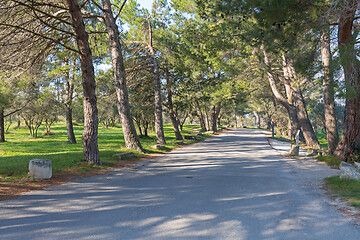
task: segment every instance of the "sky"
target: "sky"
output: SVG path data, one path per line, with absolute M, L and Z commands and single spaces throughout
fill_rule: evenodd
M 137 1 L 141 6 L 142 7 L 146 8 L 150 10 L 152 6 L 153 0 L 137 0 Z

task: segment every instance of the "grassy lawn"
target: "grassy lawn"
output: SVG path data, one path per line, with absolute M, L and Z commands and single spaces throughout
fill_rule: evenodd
M 83 129 L 83 125 L 78 125 L 74 126 L 77 144 L 69 144 L 67 141 L 66 127 L 64 122 L 59 122 L 50 129 L 55 135 L 40 136 L 36 138 L 31 137 L 27 128 L 14 129 L 10 129 L 9 133 L 5 135 L 7 142 L 0 144 L 0 179 L 9 178 L 21 178 L 27 176 L 29 160 L 39 158 L 52 160 L 53 172 L 55 174 L 60 171 L 68 169 L 77 169 L 81 171 L 87 171 L 89 165 L 83 162 L 83 151 L 82 147 L 81 136 Z M 113 166 L 117 160 L 112 157 L 113 154 L 130 150 L 126 149 L 121 127 L 117 127 L 107 128 L 99 127 L 98 143 L 100 152 L 100 156 L 103 163 L 103 167 Z M 158 153 L 165 152 L 178 146 L 172 128 L 172 124 L 165 124 L 164 129 L 167 143 L 166 150 L 156 150 L 149 148 L 156 143 L 156 138 L 154 133 L 150 132 L 148 138 L 141 138 L 140 140 L 145 150 L 150 153 Z M 199 129 L 199 125 L 185 125 L 182 134 L 186 135 L 194 131 L 194 127 Z M 146 155 L 135 152 L 136 157 L 145 157 Z M 190 140 L 185 142 L 190 143 L 195 142 L 195 140 Z M 42 133 L 44 129 L 40 128 L 38 133 Z M 207 135 L 203 135 L 199 140 L 204 139 Z
M 318 131 L 316 134 L 317 137 L 321 147 L 322 148 L 327 150 L 328 149 L 328 145 L 326 144 L 328 144 L 326 136 L 326 133 L 322 131 Z
M 349 202 L 352 206 L 359 208 L 360 208 L 360 180 L 340 179 L 339 176 L 335 176 L 326 179 L 326 186 L 330 189 L 331 189 L 333 194 L 338 197 L 340 197 L 344 200 Z

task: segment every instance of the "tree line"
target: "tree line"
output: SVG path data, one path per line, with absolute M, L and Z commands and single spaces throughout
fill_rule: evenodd
M 109 126 L 120 120 L 127 149 L 144 152 L 138 136 L 146 136 L 149 129 L 154 127 L 158 144 L 166 144 L 163 127 L 163 116 L 168 116 L 172 124 L 176 138 L 182 141 L 181 128 L 186 119 L 193 119 L 200 124 L 202 131 L 217 131 L 219 125 L 237 126 L 245 116 L 253 112 L 259 124 L 261 115 L 268 127 L 294 138 L 299 129 L 302 139 L 310 148 L 321 148 L 315 132 L 325 128 L 328 142 L 328 152 L 346 160 L 352 159 L 359 151 L 358 107 L 359 95 L 358 78 L 358 15 L 359 3 L 354 0 L 323 1 L 296 0 L 278 1 L 155 0 L 151 11 L 141 8 L 135 0 L 70 0 L 64 1 L 10 0 L 0 3 L 0 69 L 2 81 L 0 91 L 0 141 L 5 141 L 5 119 L 15 115 L 24 120 L 32 135 L 36 136 L 40 124 L 45 123 L 48 134 L 53 123 L 60 114 L 58 108 L 65 116 L 69 143 L 76 143 L 73 127 L 74 117 L 85 124 L 82 139 L 85 161 L 96 164 L 101 164 L 97 140 L 99 123 Z M 345 115 L 342 110 L 341 99 L 345 102 Z M 340 140 L 338 133 L 342 125 L 342 134 Z M 340 98 L 340 104 L 334 100 Z

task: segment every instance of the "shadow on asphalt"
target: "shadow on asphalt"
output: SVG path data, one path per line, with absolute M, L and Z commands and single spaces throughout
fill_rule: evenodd
M 286 159 L 281 156 L 269 146 L 265 138 L 254 130 L 237 130 L 209 139 L 204 142 L 180 149 L 160 158 L 157 162 L 133 171 L 115 170 L 108 174 L 79 180 L 75 182 L 42 191 L 37 191 L 17 199 L 0 203 L 0 239 L 150 239 L 326 239 L 330 236 L 338 236 L 337 232 L 345 223 L 338 221 L 335 227 L 323 213 L 324 209 L 319 206 L 319 200 L 310 196 L 303 197 L 308 193 L 295 189 L 296 177 L 291 175 L 292 170 Z M 237 137 L 242 132 L 251 133 Z

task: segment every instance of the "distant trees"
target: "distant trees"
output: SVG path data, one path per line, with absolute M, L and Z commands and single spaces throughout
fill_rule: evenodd
M 19 76 L 12 80 L 12 73 L 5 70 L 0 73 L 0 142 L 5 142 L 5 130 L 6 132 L 5 123 L 5 119 L 22 111 L 29 103 L 34 97 L 34 91 L 33 87 L 34 81 L 30 80 L 31 76 L 27 75 Z
M 57 121 L 59 107 L 58 103 L 55 98 L 53 93 L 49 91 L 44 91 L 46 92 L 39 93 L 39 95 L 33 98 L 21 112 L 20 115 L 24 121 L 32 137 L 37 138 L 38 136 L 38 130 L 43 122 L 45 125 L 45 134 L 51 134 L 51 127 L 54 122 Z

